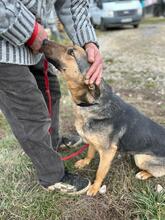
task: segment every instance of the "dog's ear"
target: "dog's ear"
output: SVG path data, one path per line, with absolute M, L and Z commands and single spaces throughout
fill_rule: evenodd
M 100 96 L 100 90 L 99 86 L 98 86 L 94 84 L 90 85 L 88 85 L 88 88 L 89 92 L 95 100 L 99 98 Z

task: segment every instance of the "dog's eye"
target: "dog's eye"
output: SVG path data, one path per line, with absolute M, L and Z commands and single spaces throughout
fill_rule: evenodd
M 67 52 L 68 54 L 69 55 L 74 56 L 74 49 L 73 48 L 69 48 Z

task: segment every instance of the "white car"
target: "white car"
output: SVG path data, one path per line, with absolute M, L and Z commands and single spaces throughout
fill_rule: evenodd
M 91 0 L 90 3 L 90 15 L 92 24 L 95 26 L 97 25 L 101 27 L 102 30 L 107 28 L 110 27 L 120 27 L 128 24 L 133 25 L 134 29 L 138 27 L 142 17 L 142 8 L 141 4 L 139 0 Z

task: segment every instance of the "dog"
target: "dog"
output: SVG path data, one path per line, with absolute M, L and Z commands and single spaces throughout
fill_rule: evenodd
M 86 194 L 90 196 L 95 196 L 99 190 L 106 175 L 110 168 L 117 151 L 122 151 L 130 153 L 134 156 L 135 163 L 141 171 L 136 174 L 136 178 L 143 180 L 145 180 L 152 176 L 159 177 L 165 175 L 165 128 L 159 125 L 141 113 L 135 108 L 125 102 L 113 92 L 111 87 L 102 78 L 102 80 L 99 86 L 93 85 L 87 85 L 85 82 L 85 75 L 90 66 L 87 60 L 86 52 L 80 46 L 73 46 L 69 47 L 57 44 L 52 41 L 45 40 L 42 46 L 41 50 L 45 55 L 49 62 L 53 64 L 63 75 L 74 102 L 75 124 L 77 131 L 84 141 L 89 144 L 87 155 L 85 158 L 80 160 L 75 163 L 75 168 L 82 168 L 89 164 L 94 157 L 96 150 L 99 154 L 100 159 L 95 180 Z

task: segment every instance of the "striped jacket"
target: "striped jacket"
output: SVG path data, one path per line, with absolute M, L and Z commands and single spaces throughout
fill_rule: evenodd
M 94 30 L 90 22 L 88 11 L 88 0 L 0 0 L 0 63 L 9 63 L 23 65 L 32 65 L 36 64 L 39 60 L 41 55 L 34 55 L 29 48 L 25 44 L 30 37 L 33 31 L 36 18 L 40 19 L 42 24 L 44 24 L 45 19 L 49 14 L 52 8 L 55 6 L 56 12 L 59 18 L 64 25 L 66 31 L 71 40 L 76 44 L 82 46 L 88 42 L 96 42 L 96 38 Z

